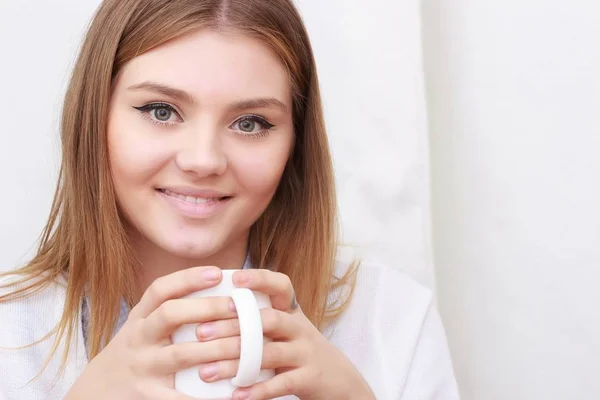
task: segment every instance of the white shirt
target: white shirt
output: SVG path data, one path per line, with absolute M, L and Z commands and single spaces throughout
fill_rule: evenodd
M 348 308 L 324 334 L 332 344 L 338 347 L 354 364 L 369 384 L 378 400 L 455 400 L 459 396 L 443 327 L 438 314 L 434 307 L 431 291 L 419 285 L 402 273 L 386 267 L 362 264 L 359 269 L 355 293 Z M 19 350 L 9 350 L 4 348 L 23 346 L 41 338 L 56 326 L 62 314 L 66 292 L 66 283 L 62 278 L 33 296 L 8 303 L 0 303 L 0 400 L 62 400 L 87 364 L 82 328 L 79 321 L 77 336 L 69 343 L 70 351 L 64 375 L 56 382 L 56 378 L 65 343 L 61 345 L 40 378 L 27 384 L 40 370 L 49 353 L 54 337 L 28 348 Z M 295 399 L 293 395 L 285 399 Z

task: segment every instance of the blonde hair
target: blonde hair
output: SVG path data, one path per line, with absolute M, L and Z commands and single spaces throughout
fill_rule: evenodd
M 257 268 L 273 266 L 291 278 L 304 313 L 320 329 L 342 313 L 349 301 L 354 287 L 357 264 L 353 264 L 342 277 L 335 277 L 334 272 L 338 241 L 337 210 L 332 162 L 327 140 L 314 58 L 307 33 L 298 12 L 290 0 L 105 0 L 96 12 L 80 51 L 65 98 L 61 124 L 62 161 L 58 183 L 48 222 L 44 229 L 36 256 L 24 267 L 0 275 L 19 274 L 21 287 L 0 297 L 0 302 L 18 299 L 41 290 L 62 275 L 67 279 L 66 298 L 62 317 L 56 329 L 41 340 L 56 332 L 54 345 L 45 367 L 62 341 L 70 342 L 76 333 L 82 296 L 86 296 L 92 304 L 89 331 L 90 359 L 98 354 L 103 344 L 109 341 L 117 323 L 120 301 L 124 297 L 131 306 L 138 265 L 128 239 L 118 207 L 110 174 L 106 133 L 109 103 L 115 78 L 123 66 L 138 55 L 176 38 L 201 28 L 246 35 L 260 40 L 275 52 L 289 72 L 293 97 L 294 147 L 275 195 L 267 208 L 251 229 L 249 244 L 250 261 Z M 341 288 L 348 288 L 336 303 L 328 304 L 328 293 Z M 65 346 L 61 365 L 64 372 L 69 346 Z

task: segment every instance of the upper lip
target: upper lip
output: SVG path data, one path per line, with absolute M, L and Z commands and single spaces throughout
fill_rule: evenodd
M 169 187 L 161 187 L 158 189 L 167 190 L 173 193 L 182 195 L 187 196 L 203 198 L 216 198 L 231 197 L 231 195 L 221 191 L 212 189 L 201 189 L 183 186 L 171 186 Z

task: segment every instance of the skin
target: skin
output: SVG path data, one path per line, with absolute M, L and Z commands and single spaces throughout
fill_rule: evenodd
M 140 299 L 115 337 L 87 366 L 68 394 L 67 399 L 192 399 L 174 390 L 174 373 L 197 365 L 200 379 L 210 382 L 235 376 L 240 352 L 239 326 L 232 300 L 225 298 L 181 299 L 187 294 L 217 285 L 222 279 L 221 268 L 240 268 L 246 256 L 249 229 L 268 205 L 279 183 L 293 144 L 292 103 L 287 73 L 275 55 L 261 42 L 249 38 L 199 31 L 166 44 L 131 61 L 118 77 L 111 102 L 108 135 L 111 171 L 119 204 L 126 218 L 127 228 L 143 268 L 138 290 Z M 234 275 L 234 285 L 270 294 L 273 308 L 262 310 L 264 334 L 274 340 L 264 346 L 262 369 L 276 369 L 276 377 L 234 393 L 234 399 L 267 399 L 293 394 L 303 399 L 374 399 L 372 393 L 360 374 L 343 354 L 327 341 L 299 309 L 291 309 L 294 290 L 287 275 L 266 270 L 243 270 Z M 209 189 L 231 197 L 217 209 L 199 207 L 191 212 L 181 199 L 168 199 L 160 189 L 188 190 Z M 170 336 L 180 325 L 196 323 L 198 342 L 173 344 Z M 271 102 L 242 110 L 233 106 L 241 101 L 267 98 Z M 259 115 L 268 122 L 269 128 L 243 120 L 248 115 Z M 148 110 L 147 104 L 158 102 L 168 104 L 173 110 L 164 107 Z
M 127 219 L 131 239 L 143 266 L 140 294 L 159 276 L 192 266 L 203 265 L 217 265 L 224 268 L 240 268 L 245 260 L 249 229 L 268 205 L 278 185 L 293 144 L 292 101 L 287 72 L 273 53 L 260 42 L 239 36 L 226 36 L 210 32 L 199 32 L 182 38 L 135 58 L 123 68 L 117 80 L 111 100 L 108 133 L 109 153 L 112 176 L 119 204 Z M 191 217 L 180 214 L 156 189 L 185 187 L 190 190 L 208 189 L 232 196 L 227 206 L 218 213 L 207 217 Z M 241 100 L 276 99 L 282 106 L 259 106 L 240 110 L 233 107 Z M 175 112 L 164 107 L 143 112 L 136 109 L 154 103 L 165 103 L 174 108 Z M 246 119 L 256 114 L 274 126 L 267 130 L 259 123 Z M 151 82 L 184 92 L 182 96 L 149 86 Z

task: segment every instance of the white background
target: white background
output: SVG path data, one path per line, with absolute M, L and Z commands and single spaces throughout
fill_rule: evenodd
M 449 336 L 463 400 L 594 400 L 600 398 L 600 136 L 600 2 L 589 0 L 445 0 L 424 0 L 423 9 L 425 59 L 431 129 L 435 259 L 439 301 Z

